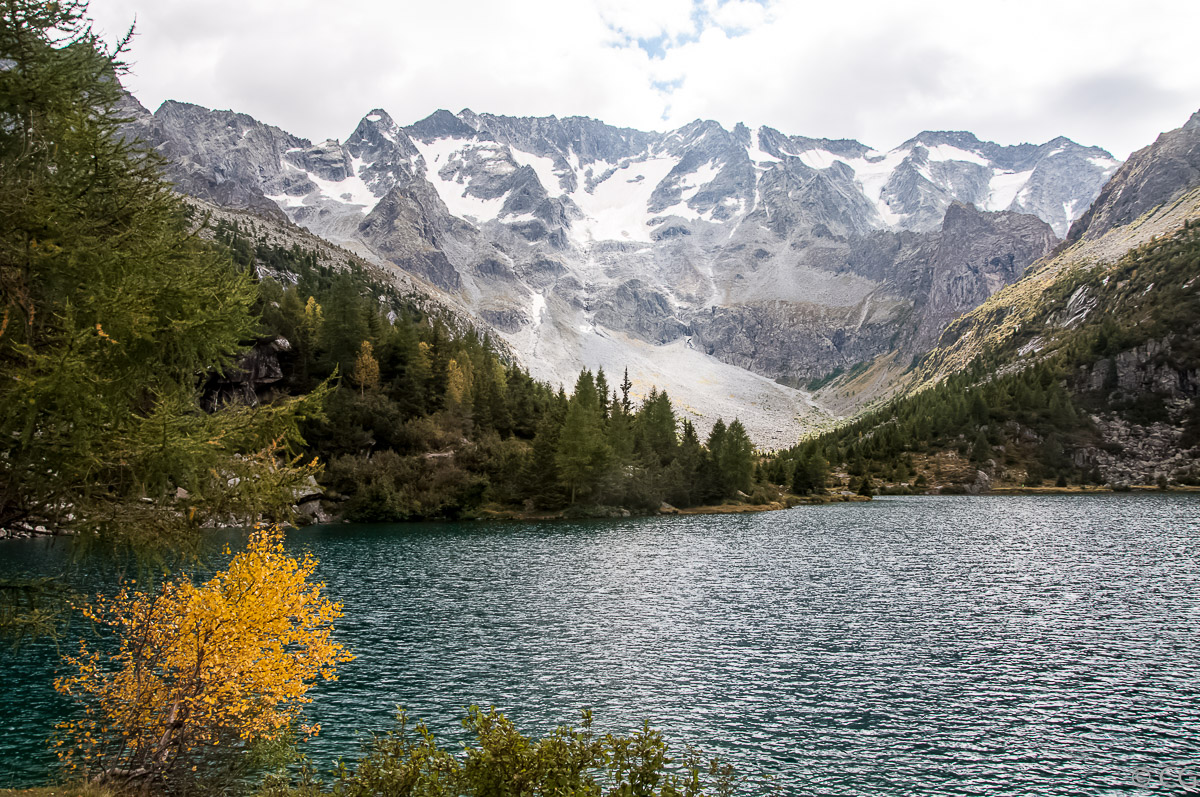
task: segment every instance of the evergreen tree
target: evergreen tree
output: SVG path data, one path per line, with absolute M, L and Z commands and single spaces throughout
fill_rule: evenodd
M 298 444 L 296 419 L 317 401 L 204 413 L 199 407 L 200 378 L 226 369 L 256 332 L 255 287 L 250 277 L 188 231 L 186 207 L 161 176 L 159 159 L 122 136 L 118 54 L 106 51 L 88 26 L 85 3 L 5 0 L 0 10 L 0 174 L 0 407 L 0 525 L 43 524 L 56 529 L 68 524 L 85 540 L 101 535 L 144 544 L 177 539 L 218 516 L 286 512 L 299 471 L 278 466 L 271 443 Z
M 416 321 L 406 314 L 400 317 L 384 337 L 379 356 L 381 375 L 387 397 L 397 405 L 403 418 L 409 418 L 422 414 L 426 408 L 426 387 L 431 377 L 431 366 L 428 355 L 422 348 L 418 333 Z
M 829 465 L 821 448 L 817 447 L 812 452 L 806 465 L 807 475 L 807 481 L 815 494 L 824 494 L 829 472 Z
M 705 500 L 718 500 L 725 497 L 725 488 L 720 463 L 723 454 L 727 429 L 723 420 L 718 418 L 711 429 L 706 442 L 707 454 L 700 470 L 700 479 Z
M 567 410 L 567 399 L 561 392 L 554 398 L 540 420 L 533 441 L 532 454 L 524 480 L 526 493 L 536 505 L 545 508 L 560 505 L 563 499 L 558 464 L 559 441 Z
M 633 420 L 625 409 L 624 402 L 617 399 L 614 392 L 614 398 L 610 404 L 611 413 L 607 426 L 607 439 L 609 447 L 615 460 L 620 463 L 628 463 L 632 461 L 634 454 L 634 445 Z
M 672 504 L 684 506 L 694 505 L 700 498 L 700 477 L 704 462 L 704 451 L 694 427 L 690 420 L 684 420 L 675 464 L 679 466 L 678 479 L 679 483 L 675 487 L 675 494 L 670 496 Z
M 676 428 L 676 418 L 668 393 L 652 389 L 636 415 L 635 426 L 638 455 L 648 464 L 664 468 L 675 458 L 678 443 Z
M 427 356 L 429 364 L 429 376 L 425 385 L 425 406 L 427 412 L 433 412 L 443 408 L 447 394 L 449 375 L 449 362 L 451 358 L 450 343 L 445 326 L 436 319 L 429 329 L 428 341 L 422 341 L 422 350 Z
M 751 486 L 754 466 L 753 445 L 740 420 L 736 419 L 727 428 L 720 454 L 717 460 L 725 495 L 731 496 L 739 491 L 748 492 Z
M 602 368 L 599 368 L 596 373 L 595 380 L 595 390 L 602 418 L 607 418 L 609 415 L 609 399 L 608 394 L 609 388 L 606 376 Z
M 977 464 L 982 464 L 992 457 L 992 450 L 985 432 L 981 429 L 978 433 L 976 438 L 972 447 L 972 461 Z
M 814 486 L 811 481 L 808 465 L 811 457 L 806 453 L 803 453 L 795 464 L 791 486 L 792 492 L 800 496 L 810 495 L 814 490 Z
M 603 435 L 601 411 L 592 374 L 585 369 L 579 376 L 575 391 L 570 400 L 558 441 L 556 461 L 560 478 L 569 495 L 570 502 L 574 504 L 581 489 L 585 492 L 597 482 L 608 461 L 609 449 Z
M 327 373 L 335 368 L 344 376 L 351 375 L 362 344 L 369 336 L 366 307 L 359 286 L 349 274 L 343 272 L 336 277 L 323 309 L 320 344 L 325 356 Z

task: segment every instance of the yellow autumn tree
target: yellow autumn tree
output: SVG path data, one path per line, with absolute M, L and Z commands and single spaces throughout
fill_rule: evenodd
M 373 390 L 378 389 L 380 382 L 380 366 L 374 355 L 372 343 L 364 340 L 361 344 L 359 352 L 356 358 L 352 378 L 353 382 L 358 386 L 362 395 L 368 389 Z
M 301 736 L 315 734 L 316 727 L 296 726 L 301 707 L 312 699 L 306 695 L 317 679 L 334 680 L 336 665 L 354 657 L 332 638 L 333 621 L 341 616 L 341 606 L 324 595 L 324 584 L 310 580 L 318 562 L 307 553 L 298 559 L 284 552 L 282 528 L 262 526 L 253 533 L 246 549 L 232 558 L 227 568 L 200 585 L 184 578 L 143 593 L 130 581 L 114 597 L 102 597 L 81 608 L 84 615 L 115 636 L 115 653 L 81 641 L 79 653 L 67 660 L 75 672 L 55 680 L 55 689 L 84 703 L 83 717 L 60 724 L 60 756 L 71 770 L 119 784 L 161 782 L 219 760 L 221 751 L 235 752 L 253 742 L 275 740 L 296 729 Z
M 448 362 L 446 395 L 451 402 L 461 407 L 469 406 L 471 399 L 471 389 L 474 376 L 474 370 L 470 360 L 466 358 L 460 360 L 452 358 Z
M 319 333 L 324 320 L 322 307 L 318 304 L 313 296 L 309 296 L 306 303 L 304 311 L 304 318 L 302 328 L 303 334 L 310 340 L 315 341 Z

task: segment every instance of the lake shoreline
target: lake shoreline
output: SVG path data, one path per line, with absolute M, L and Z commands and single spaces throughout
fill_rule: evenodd
M 788 501 L 778 501 L 762 504 L 728 503 L 682 508 L 677 508 L 669 505 L 655 512 L 637 513 L 621 507 L 595 507 L 596 513 L 590 513 L 590 508 L 570 508 L 555 511 L 537 512 L 499 507 L 485 507 L 471 520 L 532 522 L 589 519 L 603 519 L 645 517 L 662 517 L 688 515 L 708 515 L 749 514 L 785 510 L 801 506 L 816 506 L 836 503 L 863 502 L 872 500 L 864 495 L 791 496 Z
M 1181 485 L 1174 485 L 1164 490 L 1156 485 L 1132 485 L 1125 489 L 1116 489 L 1106 486 L 1031 487 L 1025 486 L 1008 486 L 994 487 L 981 495 L 1088 495 L 1113 494 L 1153 494 L 1196 493 L 1200 492 L 1200 487 Z

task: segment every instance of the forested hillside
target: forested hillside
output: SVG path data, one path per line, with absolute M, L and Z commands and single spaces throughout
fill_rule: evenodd
M 1012 296 L 1000 295 L 974 315 L 990 316 L 997 331 L 976 345 L 969 365 L 955 374 L 780 455 L 777 473 L 818 455 L 829 459 L 855 487 L 918 490 L 937 484 L 951 491 L 975 491 L 998 485 L 1110 485 L 1118 490 L 1135 484 L 1200 485 L 1200 279 L 1200 221 L 1187 221 L 1171 234 L 1154 238 L 1109 265 L 1080 264 L 1056 276 L 1034 304 L 1015 312 Z M 952 347 L 959 336 L 985 331 L 974 317 L 950 326 L 942 345 Z M 925 370 L 940 368 L 946 353 L 935 352 Z
M 627 376 L 616 382 L 603 372 L 582 371 L 571 392 L 536 381 L 500 353 L 488 336 L 457 328 L 443 315 L 422 310 L 348 261 L 342 269 L 319 265 L 316 253 L 298 246 L 288 248 L 264 242 L 254 226 L 220 220 L 212 224 L 212 239 L 242 269 L 275 276 L 259 280 L 260 338 L 240 370 L 209 382 L 209 402 L 270 401 L 281 396 L 306 394 L 328 381 L 339 386 L 326 401 L 324 416 L 305 425 L 306 452 L 326 464 L 320 488 L 301 498 L 304 514 L 321 519 L 328 511 L 354 521 L 392 521 L 473 515 L 483 511 L 570 511 L 585 514 L 658 511 L 663 503 L 683 508 L 751 494 L 756 460 L 753 445 L 740 421 L 718 422 L 703 442 L 689 422 L 679 422 L 668 394 L 653 389 L 641 403 L 632 399 Z M 779 498 L 779 491 L 760 490 L 759 503 Z

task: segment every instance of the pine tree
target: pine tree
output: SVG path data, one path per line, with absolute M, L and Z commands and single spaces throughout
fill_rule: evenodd
M 596 373 L 595 380 L 595 389 L 600 410 L 601 416 L 606 419 L 609 415 L 609 401 L 608 392 L 609 388 L 606 376 L 602 368 L 598 368 Z
M 328 370 L 335 368 L 344 376 L 351 375 L 362 341 L 369 339 L 366 307 L 359 287 L 348 273 L 343 272 L 336 277 L 323 310 L 320 344 L 325 354 Z
M 118 53 L 108 52 L 90 30 L 85 3 L 6 0 L 0 11 L 0 175 L 0 408 L 0 525 L 42 524 L 140 541 L 176 539 L 217 515 L 285 512 L 297 472 L 277 466 L 271 442 L 297 443 L 296 420 L 313 402 L 204 413 L 199 408 L 199 376 L 229 368 L 244 343 L 256 335 L 252 278 L 187 231 L 185 207 L 161 176 L 159 159 L 122 136 Z M 186 505 L 163 511 L 178 489 L 187 491 Z
M 679 467 L 680 484 L 678 490 L 679 494 L 674 496 L 672 502 L 678 506 L 692 506 L 700 499 L 700 478 L 704 460 L 704 451 L 694 427 L 690 420 L 683 421 L 676 463 Z
M 791 485 L 791 491 L 797 495 L 810 495 L 814 490 L 808 465 L 810 461 L 809 455 L 805 452 L 796 462 L 793 472 L 793 477 Z
M 598 479 L 607 464 L 610 451 L 603 436 L 602 419 L 593 376 L 589 371 L 583 370 L 577 382 L 575 392 L 571 398 L 558 440 L 556 460 L 560 479 L 568 492 L 570 502 L 574 504 L 581 489 L 586 492 Z
M 707 454 L 700 469 L 700 479 L 704 500 L 719 500 L 725 496 L 724 487 L 720 463 L 723 452 L 727 428 L 723 420 L 718 418 L 711 429 L 706 441 Z
M 615 392 L 610 404 L 611 413 L 607 426 L 607 441 L 614 458 L 619 463 L 628 463 L 633 459 L 634 445 L 633 420 L 626 411 L 623 402 L 617 399 Z
M 753 446 L 745 429 L 739 420 L 735 418 L 726 431 L 720 457 L 718 462 L 724 489 L 727 496 L 732 495 L 739 491 L 748 492 L 751 486 L 754 469 Z
M 568 402 L 561 390 L 551 401 L 549 406 L 539 422 L 533 441 L 532 454 L 525 477 L 525 491 L 534 504 L 544 508 L 559 505 L 563 498 L 561 490 L 557 458 L 560 436 L 566 415 Z
M 676 429 L 676 418 L 668 393 L 652 389 L 636 416 L 635 425 L 638 455 L 649 465 L 665 467 L 674 459 L 678 443 Z
M 403 416 L 407 418 L 422 414 L 426 410 L 427 388 L 432 372 L 430 360 L 420 341 L 415 320 L 406 314 L 399 317 L 386 337 L 380 351 L 381 376 L 385 378 L 385 394 L 397 404 Z

